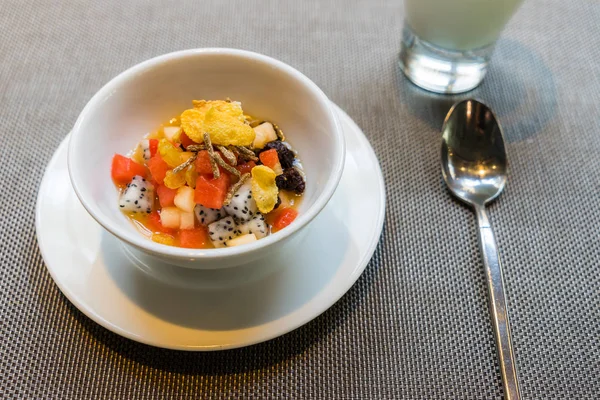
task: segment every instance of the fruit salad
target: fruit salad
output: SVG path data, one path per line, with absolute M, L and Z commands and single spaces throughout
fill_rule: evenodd
M 291 224 L 298 215 L 297 206 L 305 189 L 305 177 L 297 154 L 286 140 L 282 131 L 275 123 L 254 118 L 244 113 L 241 103 L 228 100 L 193 100 L 193 108 L 188 109 L 141 140 L 137 147 L 127 156 L 115 154 L 112 161 L 112 178 L 119 191 L 118 207 L 138 228 L 141 234 L 158 243 L 187 248 L 216 248 L 242 245 L 256 241 Z

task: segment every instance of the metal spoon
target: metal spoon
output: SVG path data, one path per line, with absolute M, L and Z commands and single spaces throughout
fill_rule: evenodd
M 511 340 L 508 313 L 500 260 L 494 236 L 484 206 L 497 197 L 502 191 L 507 179 L 507 159 L 501 127 L 492 111 L 484 104 L 475 100 L 469 99 L 455 104 L 448 113 L 442 128 L 443 138 L 441 155 L 442 175 L 451 192 L 457 197 L 474 208 L 478 220 L 480 247 L 483 258 L 489 293 L 489 301 L 493 327 L 495 335 L 505 396 L 506 400 L 516 400 L 520 398 L 516 367 Z

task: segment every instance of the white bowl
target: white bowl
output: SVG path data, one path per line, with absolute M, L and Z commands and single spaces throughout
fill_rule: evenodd
M 338 185 L 344 165 L 345 145 L 342 131 L 328 98 L 311 80 L 290 66 L 266 56 L 246 51 L 227 49 L 194 49 L 167 54 L 146 61 L 131 68 L 114 78 L 95 94 L 82 111 L 74 126 L 69 144 L 68 167 L 74 190 L 86 210 L 108 231 L 124 242 L 152 256 L 172 264 L 199 269 L 211 269 L 228 267 L 255 260 L 277 249 L 300 231 L 324 208 Z M 306 192 L 298 210 L 300 215 L 290 226 L 253 243 L 231 248 L 209 249 L 188 249 L 162 245 L 145 238 L 118 209 L 118 193 L 111 179 L 110 172 L 112 156 L 116 153 L 127 154 L 148 133 L 165 121 L 191 107 L 192 99 L 223 99 L 227 97 L 240 101 L 246 113 L 277 122 L 301 158 L 307 178 Z

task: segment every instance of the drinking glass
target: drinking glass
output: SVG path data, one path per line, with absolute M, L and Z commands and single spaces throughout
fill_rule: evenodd
M 496 42 L 506 24 L 524 0 L 405 0 L 405 17 L 400 58 L 400 66 L 406 76 L 415 84 L 430 91 L 449 94 L 465 92 L 477 87 L 484 77 Z

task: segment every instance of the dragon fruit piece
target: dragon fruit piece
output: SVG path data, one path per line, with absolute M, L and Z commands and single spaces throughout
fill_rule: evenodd
M 153 208 L 154 200 L 154 188 L 152 184 L 142 177 L 137 174 L 126 187 L 120 196 L 119 203 L 120 209 L 125 212 L 132 213 L 151 213 Z
M 150 145 L 150 141 L 147 139 L 145 139 L 141 141 L 139 145 L 142 152 L 143 157 L 146 161 L 150 160 L 151 156 Z
M 236 229 L 236 224 L 232 216 L 227 217 L 219 220 L 208 225 L 208 229 L 210 238 L 214 245 L 217 248 L 226 246 L 226 242 L 238 236 Z
M 248 221 L 259 212 L 258 211 L 256 203 L 252 196 L 251 183 L 250 180 L 241 186 L 233 196 L 231 202 L 222 208 L 230 215 L 234 217 L 239 221 Z
M 210 208 L 197 204 L 194 209 L 195 214 L 197 219 L 201 224 L 206 225 L 210 224 L 213 222 L 225 217 L 228 214 L 222 209 L 214 209 Z
M 267 235 L 269 231 L 263 215 L 258 212 L 251 220 L 237 226 L 237 233 L 240 235 L 245 235 L 251 233 L 255 235 L 257 239 L 263 238 Z

